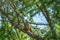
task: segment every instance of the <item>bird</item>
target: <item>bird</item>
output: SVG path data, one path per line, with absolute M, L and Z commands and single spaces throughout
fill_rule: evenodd
M 25 23 L 27 31 L 33 32 L 32 31 L 30 25 L 26 19 L 25 22 Z

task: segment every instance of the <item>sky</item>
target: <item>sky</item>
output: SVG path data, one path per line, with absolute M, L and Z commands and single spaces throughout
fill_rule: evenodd
M 38 14 L 36 14 L 33 18 L 36 23 L 46 23 L 47 24 L 46 18 L 44 16 L 40 11 L 40 15 Z

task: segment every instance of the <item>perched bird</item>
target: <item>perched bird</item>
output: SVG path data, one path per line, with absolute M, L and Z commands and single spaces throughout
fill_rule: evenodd
M 30 25 L 26 19 L 25 22 L 25 23 L 27 31 L 33 32 L 32 31 Z

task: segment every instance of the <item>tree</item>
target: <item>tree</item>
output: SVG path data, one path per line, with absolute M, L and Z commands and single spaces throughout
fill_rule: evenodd
M 60 8 L 59 10 L 60 6 L 59 7 L 60 3 L 59 0 L 21 0 L 23 1 L 19 0 L 0 0 L 0 27 L 1 25 L 0 30 L 0 37 L 1 35 L 0 39 L 3 40 L 60 40 L 60 35 L 59 37 L 60 33 L 59 35 L 60 31 L 59 33 L 60 28 L 60 24 L 59 26 L 60 22 L 60 10 L 59 12 Z M 46 22 L 48 23 L 36 23 L 33 18 L 34 17 L 37 15 L 41 16 L 40 15 L 42 14 L 45 18 L 44 20 L 48 21 Z M 32 32 L 27 30 L 25 22 L 25 20 L 28 20 L 27 24 L 28 23 L 32 25 L 30 25 Z M 40 26 L 43 27 L 45 28 L 43 28 L 41 29 Z M 35 19 L 37 19 L 36 17 Z M 46 27 L 44 27 L 45 25 Z M 41 26 L 42 25 L 44 26 Z

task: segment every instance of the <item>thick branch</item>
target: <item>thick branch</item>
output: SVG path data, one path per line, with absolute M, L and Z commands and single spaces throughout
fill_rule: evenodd
M 50 26 L 50 28 L 52 35 L 53 39 L 56 40 L 57 35 L 56 34 L 54 27 L 54 25 L 53 25 L 48 12 L 45 5 L 43 3 L 42 5 L 44 10 L 45 11 L 41 10 L 47 21 L 49 26 Z M 36 4 L 40 10 L 40 8 L 39 5 L 36 3 Z
M 50 20 L 49 14 L 47 10 L 45 10 L 45 13 L 43 13 L 47 20 L 50 27 L 50 28 L 52 35 L 53 38 L 52 39 L 56 40 L 57 35 L 56 34 L 54 27 L 55 27 L 52 23 L 51 18 Z M 46 14 L 46 15 L 45 16 L 45 14 Z

